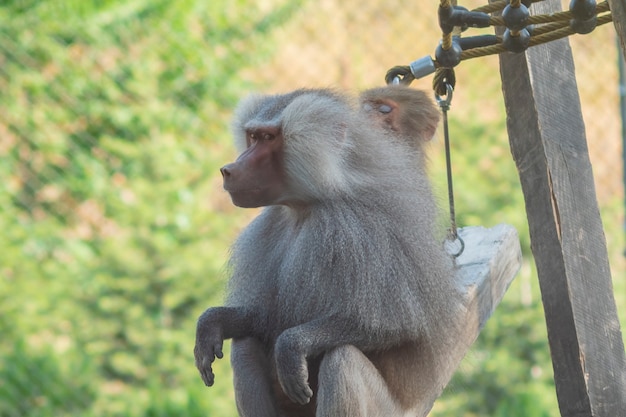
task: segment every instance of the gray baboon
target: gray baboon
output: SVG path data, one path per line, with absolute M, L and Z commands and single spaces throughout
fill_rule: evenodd
M 222 357 L 222 340 L 232 339 L 232 361 L 237 407 L 241 416 L 388 416 L 423 415 L 430 410 L 432 399 L 423 397 L 427 387 L 443 386 L 439 370 L 447 367 L 446 346 L 452 344 L 463 299 L 453 281 L 452 262 L 443 249 L 436 228 L 437 210 L 424 167 L 423 144 L 433 137 L 439 118 L 437 110 L 425 93 L 400 86 L 391 86 L 364 91 L 357 105 L 343 95 L 327 90 L 298 90 L 285 95 L 253 96 L 243 101 L 236 112 L 233 127 L 235 142 L 242 152 L 236 161 L 221 168 L 225 187 L 237 207 L 266 207 L 242 233 L 232 247 L 229 288 L 225 306 L 207 309 L 198 320 L 195 353 L 196 364 L 206 385 L 213 385 L 212 361 Z

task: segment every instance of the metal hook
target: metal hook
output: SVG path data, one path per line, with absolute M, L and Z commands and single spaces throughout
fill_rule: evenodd
M 465 248 L 465 242 L 456 232 L 450 233 L 444 242 L 444 246 L 449 255 L 453 257 L 453 258 L 457 258 L 464 252 Z M 453 250 L 453 246 L 455 242 L 459 242 L 459 247 L 457 250 Z
M 448 242 L 452 243 L 458 240 L 460 243 L 460 247 L 458 251 L 452 252 L 451 250 L 447 251 L 455 258 L 461 255 L 465 248 L 465 244 L 462 238 L 458 234 L 456 221 L 452 174 L 451 163 L 451 156 L 448 123 L 447 113 L 449 109 L 453 94 L 453 86 L 449 83 L 445 83 L 446 89 L 446 93 L 445 98 L 435 93 L 436 100 L 441 108 L 443 116 L 444 139 L 446 159 L 446 166 L 448 185 L 448 191 L 450 215 L 450 225 L 449 236 L 447 240 Z
M 438 104 L 442 109 L 444 111 L 445 111 L 449 110 L 453 95 L 454 90 L 450 83 L 445 83 L 446 89 L 446 95 L 442 97 L 436 93 L 435 97 Z

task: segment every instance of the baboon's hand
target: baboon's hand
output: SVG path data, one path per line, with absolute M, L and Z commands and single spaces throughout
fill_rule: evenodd
M 284 333 L 276 340 L 275 351 L 275 358 L 277 369 L 278 379 L 283 390 L 290 399 L 295 402 L 301 404 L 307 404 L 310 400 L 313 394 L 308 382 L 308 367 L 306 357 L 289 339 L 289 337 Z
M 212 370 L 212 364 L 216 358 L 223 358 L 222 348 L 223 344 L 223 332 L 220 324 L 211 318 L 210 309 L 203 313 L 197 323 L 196 342 L 194 349 L 195 363 L 206 386 L 212 386 L 214 382 L 215 377 Z

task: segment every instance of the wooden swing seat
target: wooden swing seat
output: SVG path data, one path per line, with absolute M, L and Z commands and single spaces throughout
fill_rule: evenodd
M 458 234 L 465 244 L 464 250 L 456 259 L 456 281 L 465 298 L 465 309 L 463 315 L 458 318 L 462 329 L 455 337 L 455 345 L 447 352 L 439 352 L 439 355 L 446 356 L 446 369 L 437 369 L 438 380 L 443 381 L 443 385 L 433 384 L 424 395 L 423 408 L 416 413 L 422 417 L 428 414 L 433 404 L 451 378 L 460 363 L 501 300 L 520 268 L 522 259 L 519 238 L 516 230 L 511 225 L 501 224 L 491 228 L 486 228 L 475 226 L 458 229 Z

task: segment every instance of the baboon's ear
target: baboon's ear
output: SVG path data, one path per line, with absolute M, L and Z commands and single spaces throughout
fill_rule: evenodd
M 388 86 L 364 91 L 360 97 L 361 107 L 368 117 L 375 121 L 383 128 L 395 134 L 424 141 L 430 140 L 434 136 L 439 120 L 439 112 L 432 101 L 425 92 L 408 88 L 403 86 Z

